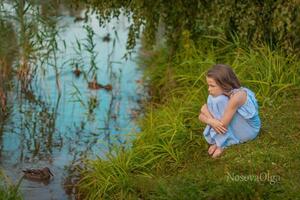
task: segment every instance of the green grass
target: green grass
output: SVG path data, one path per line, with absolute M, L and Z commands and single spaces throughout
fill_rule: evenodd
M 188 156 L 178 172 L 171 175 L 162 176 L 156 182 L 156 186 L 151 195 L 146 194 L 148 199 L 299 199 L 298 187 L 300 189 L 300 172 L 299 170 L 300 158 L 299 154 L 300 146 L 296 139 L 300 137 L 300 123 L 286 123 L 293 121 L 300 121 L 300 104 L 296 105 L 292 103 L 300 100 L 300 98 L 288 100 L 279 110 L 269 109 L 264 109 L 263 112 L 270 113 L 262 118 L 263 126 L 259 136 L 255 140 L 239 145 L 232 146 L 226 150 L 223 156 L 218 159 L 213 160 L 207 154 L 207 145 L 202 145 L 199 149 Z M 255 181 L 242 181 L 240 177 L 250 177 L 251 176 L 257 176 L 262 178 Z M 234 176 L 239 178 L 233 180 L 229 178 Z
M 1 171 L 0 172 L 0 200 L 21 200 L 22 198 L 19 191 L 19 186 L 21 182 L 21 179 L 16 185 L 12 183 L 10 179 Z
M 295 95 L 299 91 L 299 62 L 296 58 L 286 57 L 280 50 L 271 51 L 266 45 L 249 49 L 224 41 L 217 47 L 210 44 L 208 40 L 204 41 L 205 46 L 197 45 L 184 38 L 184 44 L 176 55 L 170 57 L 166 49 L 158 49 L 147 58 L 143 58 L 141 65 L 146 65 L 146 76 L 150 77 L 149 86 L 152 99 L 146 106 L 145 116 L 140 122 L 142 131 L 137 134 L 130 149 L 117 149 L 105 159 L 99 159 L 87 162 L 82 172 L 82 178 L 79 184 L 79 191 L 87 199 L 278 199 L 286 198 L 295 199 L 300 198 L 297 189 L 300 185 L 300 177 L 299 166 L 300 162 L 298 138 L 300 134 L 300 105 L 299 96 Z M 249 87 L 254 90 L 261 106 L 260 113 L 263 125 L 260 134 L 255 140 L 239 145 L 229 147 L 221 158 L 213 160 L 207 154 L 207 144 L 202 136 L 204 125 L 198 122 L 198 116 L 201 105 L 205 103 L 207 96 L 207 89 L 205 81 L 205 72 L 215 62 L 226 63 L 232 65 L 243 85 Z M 250 181 L 232 180 L 228 177 L 241 178 L 265 176 L 269 175 L 278 181 L 272 185 L 269 181 L 261 180 Z

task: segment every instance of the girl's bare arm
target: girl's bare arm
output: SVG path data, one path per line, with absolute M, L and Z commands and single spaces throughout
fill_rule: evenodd
M 213 115 L 210 113 L 208 109 L 206 104 L 204 104 L 201 109 L 199 116 L 199 120 L 204 123 L 209 125 L 214 128 L 216 132 L 222 134 L 220 133 L 225 133 L 227 130 L 220 120 L 214 119 Z
M 201 113 L 205 114 L 207 117 L 215 118 L 213 116 L 208 109 L 207 104 L 204 104 L 201 108 Z
M 247 95 L 245 91 L 238 91 L 237 93 L 233 94 L 230 98 L 227 106 L 225 110 L 224 114 L 221 119 L 221 121 L 224 125 L 227 129 L 227 127 L 231 121 L 238 108 L 243 105 L 246 101 L 247 99 Z

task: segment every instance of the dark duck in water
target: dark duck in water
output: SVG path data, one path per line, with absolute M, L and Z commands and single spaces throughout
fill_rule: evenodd
M 102 39 L 103 42 L 110 42 L 111 38 L 109 33 L 106 34 L 108 35 L 105 35 Z
M 103 87 L 102 85 L 98 83 L 96 79 L 95 79 L 92 81 L 88 82 L 88 88 L 93 90 L 97 90 Z
M 73 72 L 77 78 L 78 77 L 79 77 L 82 72 L 81 71 L 78 66 L 78 64 L 76 64 L 75 66 L 75 70 L 74 68 Z
M 99 83 L 98 83 L 96 78 L 95 77 L 92 81 L 88 82 L 88 88 L 92 90 L 106 89 L 104 90 L 109 91 L 113 90 L 112 89 L 112 85 L 111 84 L 103 85 Z
M 46 181 L 50 180 L 51 176 L 54 176 L 48 167 L 44 167 L 46 168 L 38 169 L 29 169 L 23 170 L 24 174 L 24 178 L 31 180 L 38 181 Z

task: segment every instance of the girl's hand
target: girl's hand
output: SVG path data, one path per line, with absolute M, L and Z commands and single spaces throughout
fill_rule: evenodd
M 227 130 L 222 122 L 216 119 L 212 118 L 210 118 L 208 122 L 209 125 L 219 134 L 225 134 L 223 133 L 227 132 Z

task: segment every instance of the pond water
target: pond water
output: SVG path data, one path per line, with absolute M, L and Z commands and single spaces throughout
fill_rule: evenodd
M 70 199 L 74 197 L 64 189 L 64 185 L 73 166 L 79 163 L 82 158 L 94 158 L 103 156 L 115 146 L 127 145 L 132 133 L 140 131 L 134 121 L 140 112 L 140 102 L 146 99 L 141 77 L 143 72 L 138 68 L 136 61 L 136 53 L 132 53 L 130 59 L 125 59 L 127 35 L 130 22 L 127 17 L 121 15 L 118 19 L 113 19 L 104 27 L 100 27 L 97 17 L 93 14 L 88 13 L 88 19 L 84 17 L 85 8 L 74 9 L 66 4 L 59 4 L 54 8 L 55 12 L 45 11 L 44 5 L 40 4 L 30 5 L 26 3 L 22 6 L 12 3 L 3 4 L 1 19 L 1 23 L 6 25 L 7 29 L 2 29 L 1 40 L 6 42 L 11 48 L 2 48 L 0 53 L 2 65 L 6 64 L 6 71 L 14 71 L 26 61 L 31 68 L 34 76 L 28 85 L 20 82 L 17 75 L 1 75 L 1 88 L 6 97 L 5 110 L 1 110 L 0 129 L 0 156 L 1 167 L 10 178 L 15 181 L 19 180 L 23 175 L 22 170 L 28 168 L 36 168 L 49 167 L 55 176 L 48 182 L 34 182 L 23 178 L 20 188 L 25 199 Z M 52 20 L 49 24 L 41 20 L 34 19 L 46 15 Z M 74 72 L 76 65 L 81 73 L 78 77 Z M 18 15 L 19 7 L 25 11 L 23 16 Z M 96 78 L 97 84 L 90 82 Z M 34 36 L 33 30 L 40 33 Z M 34 25 L 37 21 L 42 24 Z M 139 44 L 134 49 L 138 50 Z M 15 16 L 16 20 L 9 16 Z M 27 48 L 29 43 L 31 48 Z

